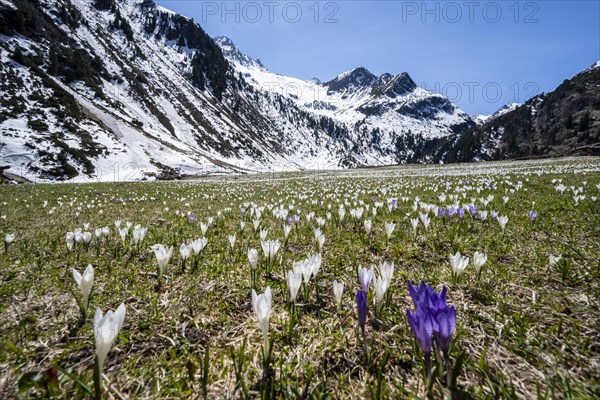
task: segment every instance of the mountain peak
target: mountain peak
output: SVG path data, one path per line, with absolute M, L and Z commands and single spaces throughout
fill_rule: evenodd
M 254 59 L 241 52 L 235 44 L 229 37 L 225 36 L 218 36 L 213 38 L 216 44 L 220 47 L 223 54 L 231 63 L 243 66 L 247 68 L 253 68 L 266 71 L 267 70 L 264 66 L 259 59 Z
M 600 68 L 600 60 L 599 60 L 596 62 L 585 71 L 589 71 L 595 69 Z
M 379 77 L 374 85 L 371 93 L 374 95 L 385 95 L 390 98 L 395 98 L 398 96 L 402 96 L 414 91 L 417 86 L 408 73 L 404 72 L 395 76 L 388 73 L 384 73 Z
M 377 80 L 377 76 L 372 73 L 367 69 L 361 66 L 340 74 L 335 78 L 325 84 L 330 92 L 344 91 L 347 92 L 354 92 L 372 85 Z
M 234 43 L 229 37 L 225 36 L 216 36 L 218 37 L 214 37 L 214 41 L 220 46 L 223 48 L 224 47 L 226 47 L 237 48 Z
M 514 102 L 512 103 L 508 103 L 504 105 L 489 117 L 486 121 L 486 122 L 496 118 L 505 114 L 511 112 L 523 104 Z
M 364 75 L 368 74 L 373 75 L 368 69 L 362 66 L 358 66 L 347 71 L 341 73 L 334 78 L 334 80 L 336 79 L 340 80 L 353 75 Z

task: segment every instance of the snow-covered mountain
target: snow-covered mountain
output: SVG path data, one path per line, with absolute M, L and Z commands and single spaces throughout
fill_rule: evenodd
M 377 130 L 382 148 L 393 146 L 398 137 L 413 136 L 417 135 L 426 139 L 451 135 L 475 126 L 475 121 L 466 113 L 454 105 L 444 96 L 419 88 L 406 71 L 397 75 L 386 73 L 378 77 L 362 66 L 340 74 L 328 82 L 322 83 L 317 79 L 307 81 L 270 72 L 261 62 L 242 53 L 228 37 L 218 37 L 214 40 L 221 48 L 225 56 L 238 72 L 242 74 L 250 84 L 262 91 L 280 94 L 295 101 L 297 105 L 313 113 L 329 117 L 349 127 L 352 132 Z
M 453 137 L 445 138 L 425 146 L 426 151 L 418 156 L 431 162 L 464 162 L 574 155 L 600 155 L 600 89 L 600 60 L 590 67 L 570 78 L 565 80 L 553 91 L 536 95 L 522 104 L 511 103 L 503 107 L 482 124 Z
M 0 0 L 0 164 L 11 166 L 13 172 L 42 179 L 89 179 L 98 180 L 135 179 L 218 172 L 345 167 L 388 164 L 409 161 L 425 138 L 451 136 L 473 125 L 471 118 L 442 96 L 419 89 L 407 74 L 375 76 L 364 68 L 357 68 L 322 84 L 317 80 L 305 81 L 271 73 L 258 61 L 240 52 L 230 40 L 219 38 L 216 43 L 192 20 L 158 6 L 149 0 Z
M 491 115 L 485 122 L 488 122 L 507 113 L 514 111 L 516 108 L 522 105 L 522 103 L 508 103 L 503 106 Z

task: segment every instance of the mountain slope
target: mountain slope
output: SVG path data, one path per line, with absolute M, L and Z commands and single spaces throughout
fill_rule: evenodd
M 129 178 L 158 175 L 171 175 L 176 171 L 195 174 L 219 171 L 236 171 L 338 166 L 347 157 L 350 146 L 344 127 L 325 117 L 309 114 L 284 97 L 257 91 L 237 76 L 211 38 L 192 20 L 168 11 L 147 0 L 126 1 L 2 0 L 0 4 L 0 75 L 2 86 L 0 109 L 0 155 L 4 163 L 27 172 L 35 172 L 41 179 L 64 179 L 75 178 L 113 179 L 119 169 Z
M 405 141 L 415 140 L 416 137 L 427 138 L 447 137 L 475 126 L 473 119 L 441 95 L 419 88 L 406 72 L 394 76 L 387 73 L 380 76 L 375 75 L 362 66 L 343 73 L 325 83 L 315 80 L 305 81 L 271 72 L 261 63 L 242 53 L 228 37 L 217 37 L 215 40 L 232 66 L 257 89 L 264 92 L 280 94 L 295 101 L 298 106 L 316 114 L 329 117 L 341 124 L 348 126 L 354 140 L 362 146 L 367 146 L 362 153 L 371 154 L 382 163 L 404 162 L 411 157 L 414 149 L 404 145 Z M 368 163 L 378 163 L 373 160 L 364 160 Z M 368 136 L 368 141 L 360 140 Z
M 576 155 L 578 151 L 598 153 L 597 147 L 600 140 L 600 61 L 589 68 L 570 79 L 566 80 L 553 91 L 535 96 L 523 104 L 517 106 L 511 111 L 501 113 L 477 128 L 464 132 L 453 140 L 435 149 L 435 156 L 429 155 L 434 159 L 441 159 L 448 162 L 463 161 L 496 160 L 515 158 L 524 158 L 544 156 Z

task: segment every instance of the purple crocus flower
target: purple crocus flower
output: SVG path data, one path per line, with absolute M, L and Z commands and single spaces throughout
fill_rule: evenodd
M 527 213 L 531 222 L 533 223 L 537 217 L 538 214 L 537 211 L 531 210 Z
M 449 207 L 451 208 L 448 208 L 447 213 L 449 219 L 451 219 L 456 212 L 456 211 L 453 207 Z
M 366 295 L 362 290 L 358 290 L 356 295 L 357 309 L 359 323 L 363 337 L 365 334 L 365 327 L 367 316 L 368 309 Z
M 391 202 L 394 207 L 397 206 L 398 200 L 397 198 L 392 198 L 392 202 Z
M 241 208 L 240 210 L 242 215 L 245 215 L 246 209 L 245 208 Z
M 428 302 L 429 310 L 433 315 L 440 311 L 446 309 L 446 301 L 447 291 L 445 285 L 438 295 L 431 286 L 427 285 Z
M 443 352 L 447 365 L 450 365 L 450 360 L 448 355 L 448 351 L 452 336 L 456 328 L 456 315 L 454 307 L 448 307 L 446 304 L 446 289 L 444 286 L 438 295 L 430 285 L 425 285 L 424 281 L 421 281 L 418 287 L 413 286 L 409 280 L 408 288 L 416 310 L 413 314 L 410 310 L 407 310 L 407 316 L 411 329 L 417 340 L 424 354 L 427 376 L 430 377 L 431 371 L 430 364 L 432 344 L 434 338 Z M 450 382 L 450 374 L 448 374 L 448 382 Z M 447 370 L 450 371 L 449 366 Z
M 499 213 L 496 211 L 492 211 L 491 210 L 490 215 L 491 220 L 496 220 L 497 217 Z
M 446 212 L 447 211 L 443 208 L 439 208 L 438 210 L 438 214 L 440 218 L 443 218 L 445 216 Z
M 188 217 L 189 222 L 192 223 L 195 221 L 195 216 L 194 214 L 190 214 Z
M 430 313 L 419 304 L 417 304 L 415 313 L 411 313 L 410 310 L 407 310 L 407 316 L 411 329 L 417 340 L 427 360 L 428 360 L 432 349 L 433 331 L 434 324 L 431 317 Z
M 287 219 L 288 224 L 292 224 L 293 220 L 293 219 L 290 215 Z
M 456 328 L 456 314 L 453 306 L 449 307 L 444 305 L 444 308 L 433 314 L 434 335 L 437 342 L 444 353 L 447 354 L 452 336 Z
M 430 285 L 426 285 L 422 279 L 418 287 L 415 287 L 409 280 L 408 287 L 415 309 L 419 303 L 425 310 L 426 308 L 435 312 L 446 307 L 446 289 L 444 286 L 439 296 Z
M 295 223 L 299 223 L 300 219 L 300 216 L 299 215 L 295 215 L 294 217 L 294 221 Z
M 476 217 L 475 216 L 477 212 L 477 207 L 474 205 L 470 205 L 469 207 L 469 211 L 472 217 Z
M 422 279 L 420 283 L 416 288 L 409 280 L 408 283 L 408 287 L 409 293 L 416 309 L 417 304 L 428 304 L 426 285 Z
M 465 213 L 465 209 L 461 207 L 460 206 L 457 210 L 457 214 L 460 219 L 462 219 L 463 218 Z

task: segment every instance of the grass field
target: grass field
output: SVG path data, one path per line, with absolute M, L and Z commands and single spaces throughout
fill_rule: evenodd
M 209 398 L 443 398 L 600 398 L 600 160 L 596 158 L 441 166 L 424 166 L 214 178 L 196 182 L 110 183 L 0 186 L 0 234 L 16 236 L 0 253 L 0 398 L 89 398 L 95 396 L 94 363 L 95 346 L 93 316 L 97 307 L 106 312 L 124 303 L 127 314 L 105 361 L 101 378 L 104 398 L 146 399 Z M 456 308 L 456 327 L 448 353 L 455 370 L 449 386 L 440 354 L 433 351 L 431 380 L 426 375 L 423 354 L 407 320 L 407 309 L 415 309 L 407 288 L 408 280 L 416 284 L 423 280 L 437 291 L 447 287 L 447 305 Z M 358 267 L 379 266 L 384 261 L 395 265 L 388 291 L 375 309 L 374 283 L 367 294 L 368 314 L 363 338 L 357 316 Z M 320 251 L 323 260 L 317 274 L 301 285 L 294 305 L 290 305 L 285 273 L 296 263 Z M 263 336 L 252 305 L 252 285 L 260 295 L 270 286 L 273 295 L 268 335 L 271 343 L 270 363 L 263 362 Z M 88 264 L 94 267 L 94 280 L 86 318 L 80 313 L 81 292 L 73 277 L 73 268 L 82 273 Z M 205 236 L 206 247 L 182 263 L 180 245 Z M 154 244 L 174 247 L 160 279 Z M 279 240 L 280 248 L 271 261 L 264 255 L 259 231 L 268 230 L 264 240 Z M 463 273 L 454 276 L 449 257 L 458 251 L 471 259 Z M 334 279 L 345 284 L 339 311 L 332 288 Z M 259 250 L 255 284 L 247 249 Z M 476 250 L 488 256 L 478 275 L 472 261 Z M 133 233 L 137 224 L 148 229 L 144 238 L 136 244 Z M 320 250 L 314 229 L 319 228 L 325 240 Z M 96 228 L 108 227 L 108 235 L 96 239 Z M 384 225 L 396 223 L 389 241 Z M 73 232 L 72 249 L 67 248 L 67 232 Z M 504 231 L 496 219 L 509 217 Z M 366 219 L 373 221 L 370 235 L 365 230 Z M 287 241 L 282 227 L 291 225 Z M 228 236 L 236 234 L 233 249 Z M 528 211 L 538 212 L 533 222 Z M 410 219 L 417 219 L 416 234 Z M 461 219 L 457 208 L 466 210 Z

